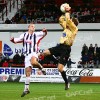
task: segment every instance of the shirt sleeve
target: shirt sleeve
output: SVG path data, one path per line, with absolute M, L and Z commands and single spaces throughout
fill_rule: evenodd
M 72 22 L 69 18 L 68 22 L 68 26 L 73 33 L 75 33 L 79 30 L 78 29 L 74 23 L 75 22 Z
M 18 38 L 14 38 L 14 42 L 18 42 L 23 41 L 24 37 L 24 34 L 21 34 Z
M 45 35 L 45 32 L 41 31 L 36 33 L 39 33 L 37 34 L 40 38 L 41 37 Z
M 70 19 L 68 14 L 64 15 L 66 16 L 66 20 L 67 26 L 68 26 L 72 33 L 76 34 L 78 30 L 77 26 L 76 26 L 72 20 Z

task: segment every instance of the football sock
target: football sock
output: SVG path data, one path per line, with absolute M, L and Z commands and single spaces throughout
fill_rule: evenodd
M 24 91 L 25 91 L 29 90 L 30 78 L 31 77 L 26 77 L 25 84 L 25 86 Z
M 38 63 L 39 65 L 39 69 L 42 70 L 43 68 L 43 66 L 39 63 Z
M 68 80 L 66 76 L 66 74 L 63 70 L 63 72 L 61 72 L 61 74 L 66 84 L 68 84 Z

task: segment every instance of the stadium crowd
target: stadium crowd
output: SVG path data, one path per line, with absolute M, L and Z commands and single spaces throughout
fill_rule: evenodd
M 81 54 L 81 58 L 77 65 L 77 68 L 99 68 L 100 66 L 100 47 L 98 47 L 98 44 L 95 44 L 93 47 L 93 44 L 90 44 L 89 48 L 85 43 L 82 48 Z M 23 53 L 20 54 L 18 53 L 15 54 L 12 59 L 6 54 L 6 56 L 4 56 L 1 52 L 0 54 L 0 66 L 5 67 L 17 67 L 15 66 L 20 67 L 24 67 L 24 59 L 25 57 Z M 51 56 L 43 57 L 45 56 L 40 56 L 39 58 L 39 62 L 45 67 L 52 67 L 56 68 L 57 66 L 57 64 L 59 57 Z M 70 57 L 67 63 L 67 67 L 69 68 L 73 68 L 72 67 L 71 65 L 77 63 L 70 60 L 72 59 Z
M 79 61 L 77 67 L 80 68 L 99 68 L 100 64 L 100 47 L 98 47 L 98 44 L 95 44 L 93 47 L 93 44 L 90 44 L 89 48 L 85 43 L 82 48 L 81 57 L 81 61 Z
M 6 53 L 5 57 L 1 52 L 0 54 L 0 67 L 9 67 L 10 65 L 9 61 L 10 59 L 8 55 Z
M 71 5 L 72 8 L 71 13 L 72 18 L 73 16 L 78 18 L 80 23 L 93 23 L 97 22 L 96 23 L 100 22 L 100 7 L 99 3 L 100 4 L 99 0 L 60 0 L 61 1 L 55 0 L 24 0 L 23 3 L 22 8 L 17 11 L 14 17 L 10 20 L 8 18 L 6 19 L 10 21 L 5 21 L 6 24 L 16 23 L 21 24 L 30 23 L 32 21 L 35 23 L 57 23 L 58 21 L 58 19 L 61 14 L 59 7 L 60 7 L 60 4 L 67 2 Z M 97 1 L 97 3 L 95 2 Z
M 58 0 L 60 1 L 56 0 L 23 0 L 23 4 L 21 9 L 18 9 L 18 10 L 15 15 L 11 20 L 7 18 L 5 22 L 7 24 L 23 24 L 30 23 L 32 20 L 35 23 L 58 23 L 58 19 L 61 14 L 60 8 L 59 10 L 61 4 L 66 2 L 70 4 L 72 8 L 71 13 L 72 18 L 73 16 L 78 18 L 80 23 L 96 23 L 100 22 L 100 0 Z M 82 67 L 87 68 L 94 68 L 94 67 L 98 68 L 100 63 L 100 46 L 99 48 L 97 44 L 95 44 L 94 48 L 92 44 L 90 44 L 90 47 L 87 47 L 86 44 L 84 44 L 82 49 L 81 56 L 82 54 L 81 61 L 79 61 L 77 67 L 80 68 Z M 54 58 L 56 57 L 50 56 L 48 57 L 41 57 L 40 60 L 41 64 L 45 64 L 43 65 L 46 66 L 50 64 L 50 66 L 54 66 L 55 67 L 57 63 L 57 59 Z M 24 56 L 23 54 L 19 55 L 17 52 L 16 55 L 14 55 L 12 62 L 14 64 L 22 64 L 23 67 L 24 65 L 23 66 L 24 61 Z M 11 60 L 9 60 L 1 54 L 0 55 L 0 66 L 10 66 L 10 64 Z M 0 0 L 0 11 L 1 13 L 4 8 L 6 3 L 3 2 L 7 0 Z M 8 64 L 5 63 L 9 62 L 8 63 Z

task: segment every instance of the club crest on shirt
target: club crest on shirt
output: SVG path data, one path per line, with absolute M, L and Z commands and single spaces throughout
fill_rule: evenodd
M 66 37 L 67 34 L 66 33 L 62 33 L 62 37 Z

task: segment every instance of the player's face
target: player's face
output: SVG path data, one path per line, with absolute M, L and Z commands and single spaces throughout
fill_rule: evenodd
M 34 24 L 30 24 L 28 29 L 30 30 L 28 31 L 34 32 L 35 30 L 35 25 Z

